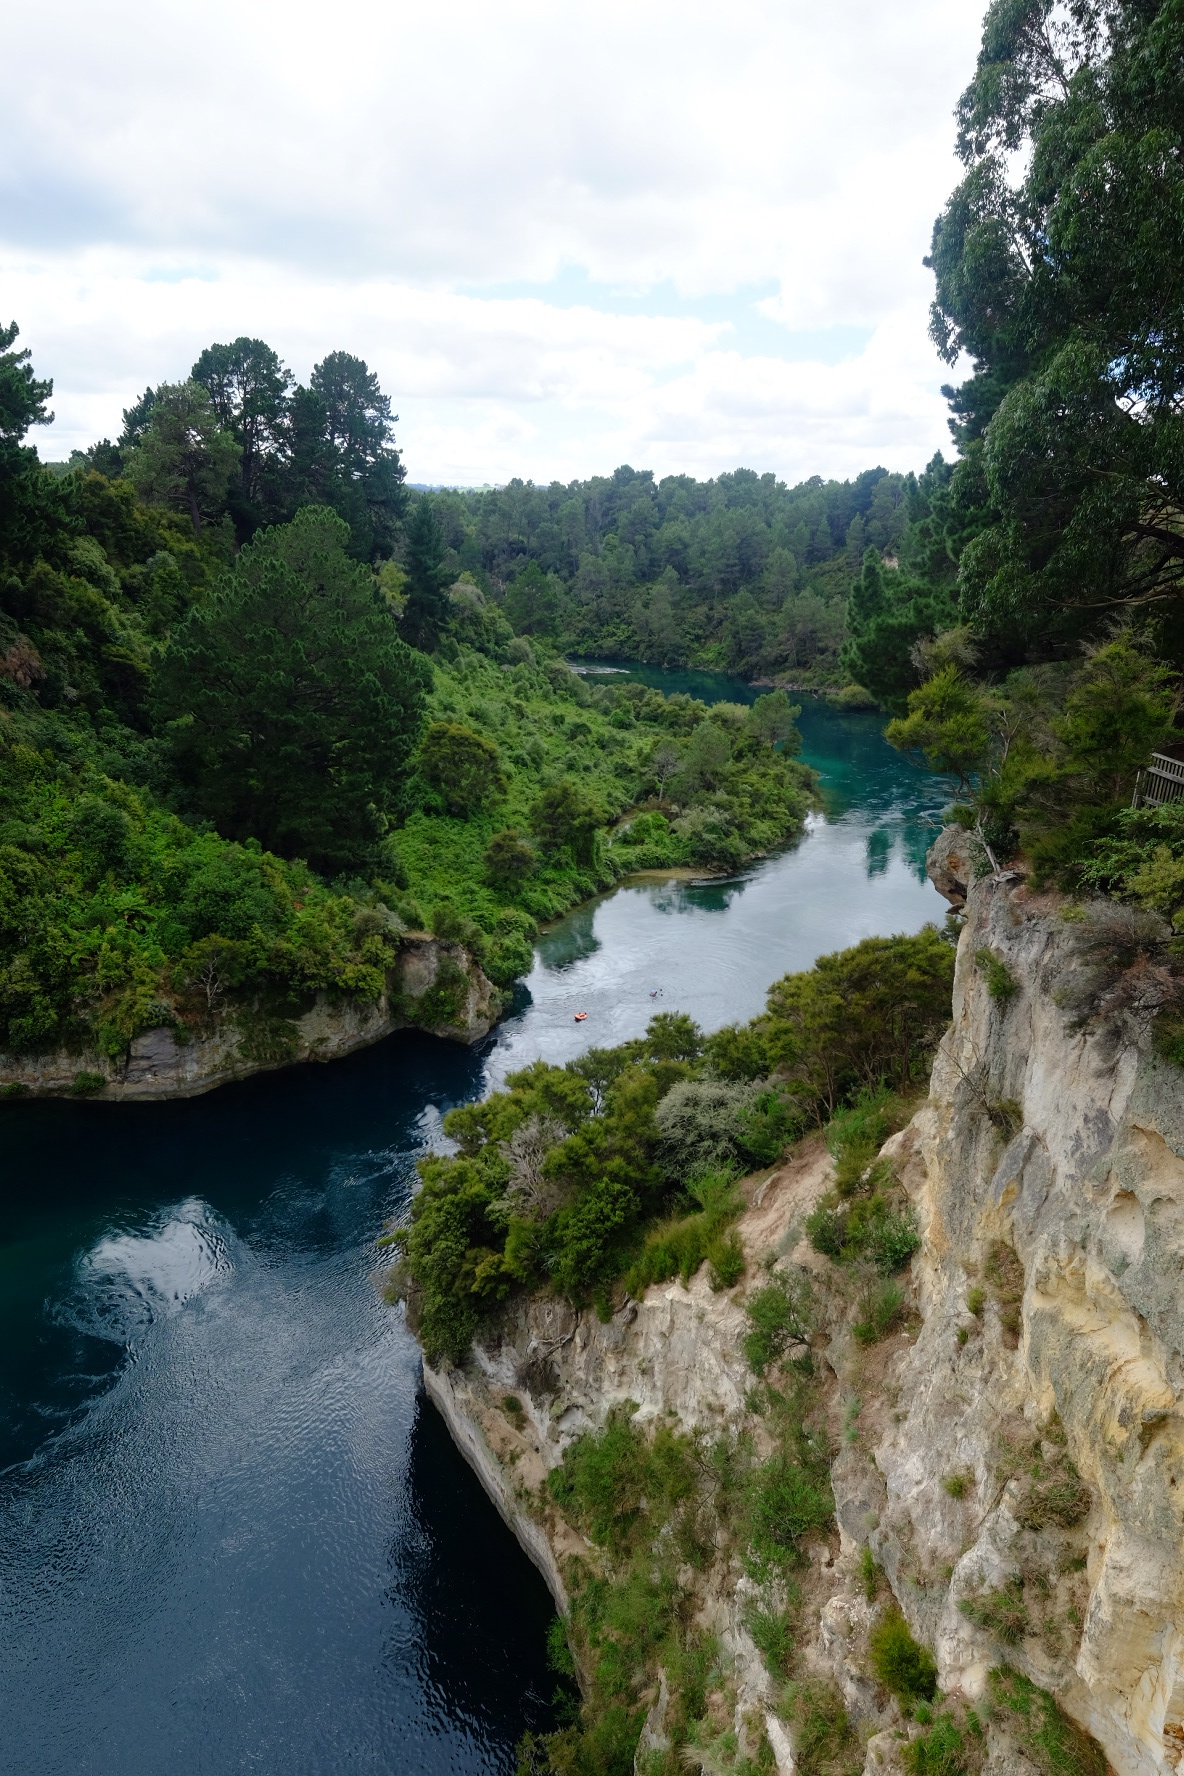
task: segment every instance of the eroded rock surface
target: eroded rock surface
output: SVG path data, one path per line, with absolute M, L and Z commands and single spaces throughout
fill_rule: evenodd
M 381 998 L 373 1003 L 332 1000 L 322 994 L 302 1015 L 291 1017 L 255 1008 L 233 1007 L 215 1016 L 208 1028 L 194 1033 L 161 1026 L 136 1036 L 125 1055 L 113 1058 L 92 1052 L 0 1057 L 0 1087 L 19 1087 L 36 1096 L 72 1095 L 81 1073 L 106 1082 L 92 1094 L 109 1099 L 151 1099 L 198 1095 L 231 1080 L 303 1061 L 335 1059 L 402 1029 L 416 1027 L 469 1044 L 486 1036 L 501 1012 L 501 996 L 464 948 L 414 933 L 406 936 Z M 455 979 L 454 1012 L 442 1021 L 417 1009 L 439 980 L 443 968 Z
M 1001 1657 L 1047 1689 L 1096 1738 L 1121 1773 L 1174 1770 L 1184 1743 L 1184 1430 L 1179 1409 L 1184 1335 L 1180 1258 L 1184 1243 L 1184 1095 L 1180 1071 L 1154 1057 L 1147 1029 L 1075 1028 L 1057 1002 L 1074 969 L 1075 910 L 989 877 L 973 885 L 959 951 L 952 1027 L 939 1049 L 927 1105 L 889 1146 L 919 1214 L 925 1239 L 917 1264 L 924 1327 L 892 1377 L 896 1406 L 874 1453 L 883 1496 L 871 1538 L 911 1622 L 936 1649 L 943 1688 L 975 1700 Z M 1010 1585 L 1027 1630 L 1005 1638 L 982 1618 Z M 1006 969 L 1012 987 L 991 997 L 986 952 Z M 948 1484 L 958 1475 L 966 1489 L 954 1498 Z

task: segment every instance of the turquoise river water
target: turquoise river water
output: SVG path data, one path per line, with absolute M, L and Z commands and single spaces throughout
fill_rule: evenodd
M 771 980 L 868 934 L 916 929 L 944 911 L 922 871 L 945 789 L 885 746 L 879 718 L 803 700 L 804 757 L 820 771 L 826 810 L 793 849 L 722 883 L 639 881 L 581 908 L 544 935 L 510 1016 L 477 1051 L 406 1033 L 339 1062 L 267 1075 L 176 1104 L 16 1103 L 0 1109 L 0 1770 L 7 1776 L 320 1776 L 345 1771 L 470 1776 L 509 1772 L 522 1730 L 548 1726 L 552 1686 L 543 1651 L 551 1601 L 421 1395 L 415 1343 L 375 1292 L 375 1235 L 412 1192 L 415 1160 L 438 1134 L 441 1115 L 539 1054 L 555 1060 L 641 1032 L 655 1008 L 688 1010 L 708 1029 L 755 1013 Z M 751 688 L 716 675 L 639 671 L 647 681 L 714 699 L 752 699 Z

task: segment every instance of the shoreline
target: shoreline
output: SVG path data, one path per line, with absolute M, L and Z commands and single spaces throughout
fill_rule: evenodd
M 118 1060 L 85 1050 L 73 1055 L 61 1049 L 34 1056 L 0 1055 L 0 1102 L 69 1099 L 114 1103 L 163 1101 L 195 1097 L 260 1072 L 272 1072 L 311 1062 L 328 1063 L 411 1028 L 471 1046 L 488 1035 L 503 1015 L 510 999 L 491 983 L 466 949 L 423 933 L 406 934 L 381 998 L 368 1004 L 348 999 L 332 1002 L 322 994 L 298 1017 L 270 1016 L 257 1005 L 230 1008 L 203 1033 L 178 1041 L 174 1025 L 160 1025 L 138 1034 Z M 418 1021 L 414 1012 L 435 990 L 434 1022 Z M 453 998 L 450 1006 L 439 998 L 444 985 Z

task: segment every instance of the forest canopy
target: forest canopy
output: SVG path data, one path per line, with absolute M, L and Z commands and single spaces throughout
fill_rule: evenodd
M 275 1035 L 317 995 L 378 999 L 406 932 L 421 929 L 466 950 L 501 987 L 528 969 L 537 925 L 640 866 L 731 868 L 796 836 L 812 801 L 812 774 L 796 762 L 795 711 L 782 691 L 759 698 L 751 712 L 625 685 L 584 685 L 543 638 L 517 634 L 493 590 L 453 564 L 431 500 L 405 495 L 387 398 L 359 359 L 330 353 L 303 391 L 258 340 L 208 348 L 185 381 L 152 389 L 126 413 L 123 433 L 66 464 L 42 465 L 26 435 L 47 417 L 51 390 L 6 328 L 0 368 L 0 1053 L 85 1050 L 116 1060 L 145 1029 L 171 1026 L 181 1039 L 229 1013 Z

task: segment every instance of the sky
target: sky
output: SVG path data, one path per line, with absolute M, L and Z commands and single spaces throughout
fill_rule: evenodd
M 301 379 L 334 348 L 364 356 L 395 405 L 398 439 L 412 483 L 469 485 L 591 476 L 621 464 L 706 477 L 742 465 L 789 480 L 918 467 L 949 442 L 940 384 L 951 378 L 926 336 L 932 278 L 923 266 L 934 218 L 958 177 L 951 109 L 973 70 L 983 9 L 978 0 L 678 0 L 585 3 L 308 0 L 39 1 L 8 12 L 0 71 L 0 321 L 16 319 L 39 374 L 53 376 L 55 423 L 33 439 L 51 461 L 120 430 L 122 410 L 149 384 L 181 380 L 204 345 L 245 334 L 266 339 Z

